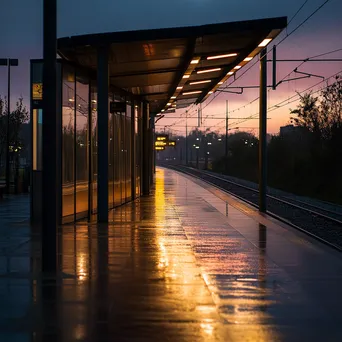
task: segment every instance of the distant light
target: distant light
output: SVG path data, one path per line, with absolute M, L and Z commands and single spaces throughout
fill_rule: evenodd
M 209 95 L 213 93 L 213 91 L 209 91 L 208 93 Z
M 191 92 L 183 92 L 182 95 L 190 95 L 195 94 L 202 93 L 202 91 L 193 91 Z
M 220 138 L 218 138 L 218 141 L 222 141 L 222 139 Z
M 203 80 L 201 81 L 191 82 L 188 84 L 192 85 L 196 85 L 200 84 L 209 83 L 212 81 L 210 80 Z
M 199 138 L 196 138 L 196 140 L 199 140 Z
M 183 77 L 185 79 L 190 78 L 190 75 L 188 74 L 184 74 Z
M 212 68 L 214 69 L 209 69 L 201 70 L 197 71 L 197 75 L 198 74 L 213 72 L 219 71 L 222 69 L 220 68 Z
M 171 99 L 176 99 L 176 96 L 172 96 Z
M 196 147 L 195 143 L 194 145 L 193 143 L 193 147 Z
M 69 101 L 70 102 L 74 102 L 74 99 L 70 98 Z
M 258 46 L 259 47 L 264 47 L 268 45 L 272 40 L 272 38 L 267 38 L 263 40 Z
M 208 156 L 210 153 L 211 152 L 207 152 Z
M 212 145 L 212 143 L 210 142 L 206 143 L 209 145 Z
M 199 149 L 199 146 L 194 147 L 197 149 Z
M 207 57 L 207 60 L 211 60 L 225 58 L 233 57 L 237 56 L 237 53 L 229 53 L 231 54 L 226 54 L 213 56 Z
M 228 75 L 233 75 L 234 73 L 235 72 L 231 71 L 226 74 Z
M 166 109 L 162 109 L 161 112 L 164 112 L 165 110 Z
M 93 103 L 97 103 L 97 102 L 94 98 L 92 101 Z M 69 101 L 70 101 L 70 100 L 69 99 Z
M 190 64 L 198 64 L 200 60 L 200 58 L 196 59 L 193 59 Z
M 239 65 L 238 65 L 233 68 L 237 70 L 241 68 L 241 66 Z
M 180 90 L 184 87 L 180 86 L 179 86 L 175 89 Z
M 217 85 L 221 85 L 225 82 L 221 81 L 217 83 L 219 84 Z
M 243 60 L 246 62 L 248 62 L 252 60 L 254 58 L 252 57 L 247 57 Z
M 172 103 L 167 103 L 167 106 L 170 106 L 171 104 Z

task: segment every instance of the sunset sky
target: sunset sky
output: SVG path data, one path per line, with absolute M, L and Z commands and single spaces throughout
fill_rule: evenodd
M 58 37 L 89 33 L 167 27 L 185 26 L 282 16 L 286 16 L 290 19 L 305 1 L 289 0 L 284 1 L 274 0 L 247 0 L 243 1 L 231 0 L 147 0 L 143 1 L 133 0 L 58 0 Z M 2 3 L 0 17 L 0 58 L 19 58 L 20 66 L 12 69 L 12 102 L 21 94 L 27 104 L 29 100 L 29 59 L 42 57 L 42 0 L 10 0 Z M 278 49 L 278 58 L 305 58 L 342 48 L 342 23 L 341 19 L 342 7 L 342 0 L 330 0 L 323 8 L 280 45 Z M 203 109 L 203 119 L 208 115 L 225 116 L 225 101 L 229 101 L 230 118 L 247 117 L 258 112 L 258 100 L 251 105 L 247 104 L 258 96 L 258 89 L 246 90 L 243 95 L 226 94 L 222 93 Z M 276 91 L 269 90 L 268 100 L 269 108 L 284 100 L 284 104 L 297 91 L 301 91 L 323 80 L 317 77 L 285 83 L 279 86 Z M 279 132 L 279 127 L 289 122 L 289 108 L 295 108 L 297 101 L 269 112 L 268 133 L 275 133 Z M 305 63 L 298 70 L 328 77 L 342 70 L 342 62 L 320 63 Z M 309 0 L 289 26 L 287 32 L 291 31 L 326 0 Z M 234 86 L 258 85 L 259 80 L 257 64 L 239 80 L 234 82 Z M 279 63 L 277 75 L 279 80 L 295 68 L 300 62 Z M 250 120 L 238 125 L 234 124 L 237 120 L 231 119 L 231 125 L 257 133 L 258 120 Z M 0 95 L 5 96 L 7 92 L 7 71 L 5 67 L 0 67 Z M 218 125 L 212 129 L 223 127 L 222 120 L 205 120 L 204 126 Z M 185 133 L 184 121 L 172 126 L 173 133 Z M 158 128 L 162 129 L 164 125 L 170 125 L 179 119 L 160 119 Z M 323 58 L 342 58 L 342 51 L 322 57 Z M 197 125 L 197 117 L 188 121 L 189 127 Z M 278 43 L 286 34 L 285 30 L 274 42 Z M 326 86 L 327 82 L 322 82 L 312 90 Z M 180 110 L 175 114 L 169 114 L 173 117 L 181 115 L 185 110 Z M 237 73 L 238 77 L 254 60 Z M 233 110 L 242 106 L 246 107 L 232 113 Z M 188 115 L 194 115 L 193 107 Z M 271 79 L 271 72 L 269 72 L 269 83 Z M 297 77 L 292 73 L 291 77 Z

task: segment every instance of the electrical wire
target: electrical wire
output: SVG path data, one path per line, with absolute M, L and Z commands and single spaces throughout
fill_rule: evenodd
M 320 10 L 331 0 L 327 0 L 317 8 L 307 17 L 289 33 L 279 42 L 274 46 L 278 46 L 281 44 L 316 14 Z M 226 89 L 235 82 L 242 77 L 258 63 L 258 59 L 254 63 L 241 74 L 232 81 L 232 82 L 225 86 Z M 202 110 L 214 101 L 222 92 L 216 92 L 212 98 L 202 108 Z M 306 0 L 292 17 L 289 22 L 288 26 L 298 14 L 308 1 Z M 192 104 L 189 109 L 182 113 L 180 117 L 184 116 L 186 113 L 189 119 L 194 116 L 196 112 L 191 116 L 190 108 L 195 104 Z M 184 121 L 184 119 L 174 122 L 174 124 L 180 123 Z M 251 101 L 248 105 L 256 101 L 259 97 Z M 316 58 L 320 56 L 325 55 L 323 54 L 310 58 Z M 266 53 L 266 57 L 267 55 L 273 50 L 270 50 Z M 167 127 L 172 127 L 173 125 L 172 123 L 171 125 L 167 125 Z M 243 108 L 247 105 L 245 105 L 240 108 Z M 301 66 L 303 64 L 306 62 L 302 62 Z M 338 49 L 338 51 L 342 49 Z

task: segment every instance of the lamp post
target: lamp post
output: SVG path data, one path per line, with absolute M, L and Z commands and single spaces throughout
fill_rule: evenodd
M 6 139 L 6 172 L 5 170 L 6 178 L 6 192 L 9 193 L 10 191 L 10 159 L 9 155 L 10 135 L 10 102 L 11 80 L 11 66 L 18 66 L 18 59 L 0 59 L 0 65 L 3 66 L 7 66 L 8 68 L 8 84 L 7 105 L 7 118 Z

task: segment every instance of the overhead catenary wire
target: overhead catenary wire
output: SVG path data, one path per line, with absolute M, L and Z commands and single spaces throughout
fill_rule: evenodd
M 285 37 L 278 42 L 275 46 L 279 46 L 281 44 L 300 28 L 328 3 L 331 0 L 327 0 L 317 8 L 299 24 L 289 33 L 287 33 Z M 190 111 L 191 107 L 195 104 L 192 104 L 188 110 L 180 114 L 180 119 L 172 124 L 168 125 L 169 128 L 176 124 L 183 122 L 185 120 L 181 117 L 187 113 L 187 118 L 191 118 L 197 113 L 195 108 L 194 112 Z M 253 64 L 237 77 L 234 78 L 231 83 L 228 84 L 224 87 L 227 88 L 240 79 L 259 62 L 256 60 Z M 212 103 L 222 92 L 216 92 L 210 100 L 206 104 L 205 102 L 204 108 L 202 105 L 202 110 Z M 308 0 L 303 3 L 291 18 L 288 24 L 289 25 L 298 14 L 308 1 Z M 254 102 L 258 100 L 258 97 L 249 103 L 239 108 L 241 109 Z M 316 58 L 325 54 L 322 54 L 315 57 L 309 57 L 312 58 Z M 273 50 L 269 50 L 266 55 L 271 51 Z M 279 36 L 275 39 L 277 39 L 281 36 Z M 340 51 L 341 49 L 335 50 Z

